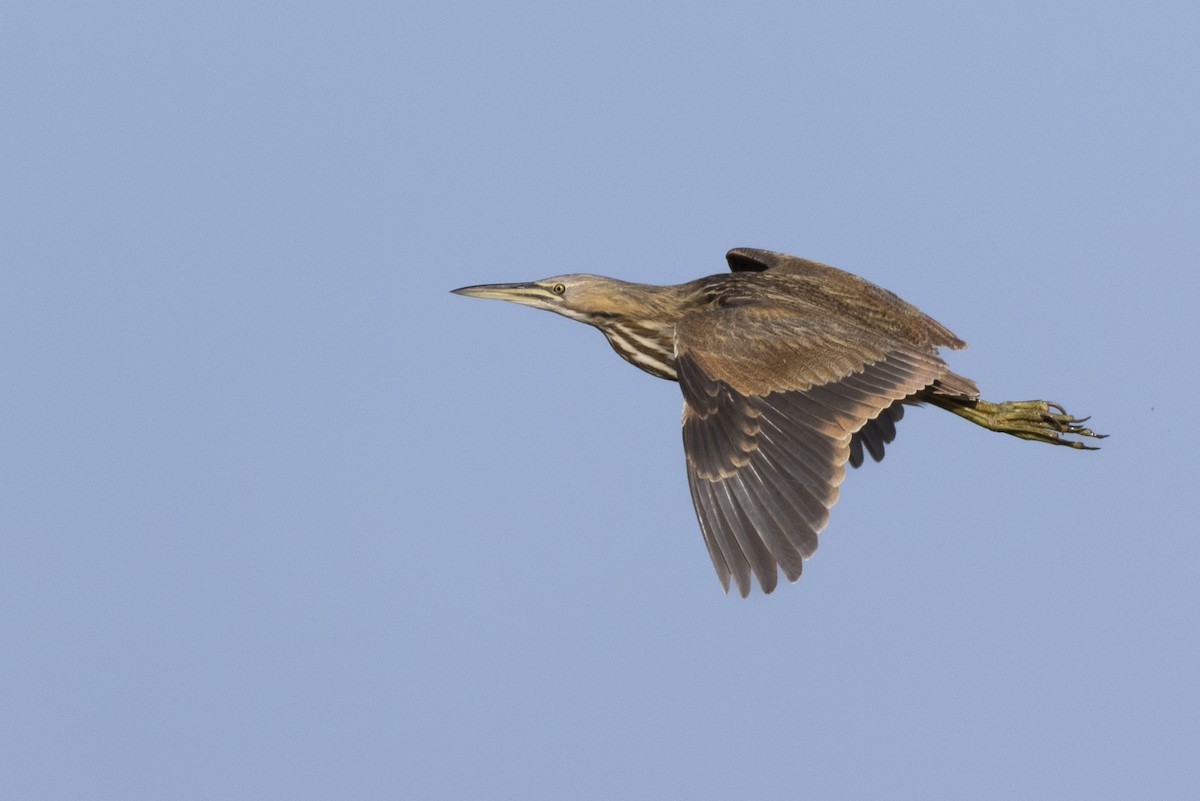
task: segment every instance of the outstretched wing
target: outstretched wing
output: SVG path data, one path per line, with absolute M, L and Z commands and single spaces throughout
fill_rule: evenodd
M 818 534 L 826 524 L 844 475 L 853 436 L 895 403 L 923 389 L 948 371 L 941 358 L 850 323 L 802 308 L 746 304 L 685 315 L 676 327 L 676 365 L 684 397 L 683 434 L 689 483 L 700 525 L 716 572 L 727 591 L 731 574 L 741 595 L 749 594 L 752 573 L 768 594 L 777 584 L 779 567 L 792 582 L 801 575 L 803 561 L 816 551 Z M 881 422 L 879 433 L 886 434 L 889 424 Z M 865 440 L 871 451 L 875 432 Z

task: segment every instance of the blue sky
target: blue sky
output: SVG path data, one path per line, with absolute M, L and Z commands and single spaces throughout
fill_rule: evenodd
M 1200 790 L 1200 642 L 1194 432 L 1200 245 L 1200 13 L 1195 4 L 481 4 L 46 3 L 11 5 L 0 16 L 0 220 L 0 638 L 0 796 L 7 798 L 723 798 L 780 794 L 810 798 L 1194 798 Z M 934 409 L 911 411 L 886 459 L 849 475 L 819 551 L 798 583 L 746 599 L 722 595 L 695 522 L 682 467 L 678 387 L 631 369 L 590 329 L 546 313 L 450 296 L 453 287 L 586 271 L 663 284 L 721 271 L 730 246 L 766 247 L 831 262 L 899 293 L 972 344 L 949 361 L 993 399 L 1052 398 L 1112 435 L 1099 453 L 1078 453 L 991 434 Z

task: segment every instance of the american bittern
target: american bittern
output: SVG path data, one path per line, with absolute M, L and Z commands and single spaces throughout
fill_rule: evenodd
M 766 594 L 776 588 L 779 567 L 791 582 L 800 577 L 804 560 L 813 555 L 844 476 L 846 462 L 860 467 L 865 452 L 880 461 L 906 405 L 930 403 L 983 427 L 1026 439 L 1087 450 L 1093 447 L 1062 435 L 1101 438 L 1055 403 L 1038 400 L 991 403 L 980 399 L 975 383 L 950 371 L 937 353 L 938 347 L 961 348 L 966 344 L 940 324 L 890 292 L 834 267 L 776 252 L 739 248 L 726 254 L 731 272 L 672 286 L 643 285 L 587 274 L 563 275 L 529 283 L 474 286 L 453 290 L 459 295 L 506 300 L 551 311 L 599 328 L 620 356 L 648 373 L 680 383 L 684 399 L 683 436 L 689 485 L 709 555 L 726 592 L 731 574 L 741 595 L 748 595 L 753 572 Z

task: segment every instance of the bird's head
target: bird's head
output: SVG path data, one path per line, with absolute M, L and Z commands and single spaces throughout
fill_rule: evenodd
M 588 274 L 568 274 L 525 283 L 493 284 L 472 286 L 451 290 L 456 294 L 472 297 L 504 300 L 554 312 L 576 320 L 594 325 L 601 325 L 607 319 L 637 315 L 644 303 L 637 290 L 644 289 L 643 285 L 633 284 L 607 277 Z

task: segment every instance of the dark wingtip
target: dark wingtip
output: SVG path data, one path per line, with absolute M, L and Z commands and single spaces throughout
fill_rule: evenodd
M 763 257 L 769 252 L 751 248 L 734 248 L 727 252 L 726 259 L 731 271 L 736 272 L 750 271 L 759 272 L 767 270 L 771 265 Z

